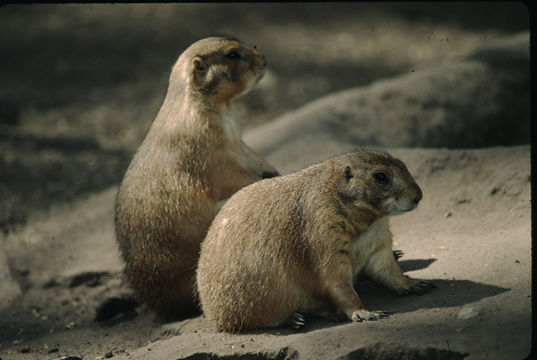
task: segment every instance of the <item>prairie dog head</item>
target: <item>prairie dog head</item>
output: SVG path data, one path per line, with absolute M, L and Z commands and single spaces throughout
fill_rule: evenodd
M 359 151 L 340 158 L 337 165 L 339 174 L 338 193 L 345 207 L 349 207 L 351 214 L 353 209 L 366 209 L 378 216 L 397 215 L 415 209 L 422 198 L 422 192 L 403 162 L 384 152 Z
M 201 97 L 217 105 L 228 102 L 246 93 L 260 80 L 263 75 L 266 62 L 264 56 L 252 48 L 246 45 L 237 39 L 230 37 L 210 37 L 197 41 L 185 50 L 178 60 L 172 71 L 170 83 L 174 82 L 186 83 L 187 92 L 197 98 Z

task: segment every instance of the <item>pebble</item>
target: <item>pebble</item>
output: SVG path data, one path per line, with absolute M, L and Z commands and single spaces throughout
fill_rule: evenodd
M 64 328 L 65 326 L 65 329 L 71 329 L 75 327 L 76 325 L 77 324 L 73 321 L 70 322 L 66 324 L 65 324 Z
M 458 312 L 457 317 L 458 319 L 462 319 L 464 320 L 469 319 L 478 315 L 481 309 L 479 306 L 465 306 Z

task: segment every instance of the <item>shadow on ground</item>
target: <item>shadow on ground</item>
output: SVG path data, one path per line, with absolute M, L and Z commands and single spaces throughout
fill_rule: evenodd
M 457 307 L 476 302 L 484 298 L 498 295 L 510 290 L 506 288 L 476 282 L 468 280 L 453 280 L 437 279 L 427 280 L 438 287 L 426 294 L 420 295 L 398 296 L 388 291 L 381 286 L 368 279 L 364 279 L 359 281 L 356 287 L 357 292 L 367 309 L 388 311 L 392 313 L 404 313 L 427 309 L 451 307 Z M 347 324 L 346 319 L 335 321 L 313 316 L 309 316 L 304 332 L 308 332 L 340 325 Z M 412 259 L 399 261 L 400 265 L 404 272 L 425 269 L 437 259 Z M 290 326 L 268 331 L 275 335 L 287 335 L 297 333 Z M 265 333 L 265 330 L 248 332 L 254 334 Z

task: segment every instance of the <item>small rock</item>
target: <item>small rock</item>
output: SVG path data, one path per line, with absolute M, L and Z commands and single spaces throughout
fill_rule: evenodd
M 109 275 L 109 272 L 97 272 L 89 271 L 73 276 L 69 285 L 69 288 L 77 287 L 78 286 L 84 284 L 89 287 L 95 287 L 101 285 L 102 281 L 101 281 L 103 277 Z
M 24 346 L 26 347 L 21 348 L 20 352 L 23 353 L 29 353 L 31 349 L 30 348 L 29 346 Z
M 519 264 L 521 262 L 519 260 L 515 260 L 515 263 Z
M 77 356 L 64 356 L 59 359 L 61 360 L 82 360 L 82 358 Z
M 106 358 L 111 358 L 115 355 L 111 352 L 108 352 L 103 356 Z
M 448 218 L 452 216 L 452 213 L 448 211 L 448 212 L 444 214 L 445 218 Z
M 30 275 L 30 270 L 26 269 L 22 269 L 24 270 L 19 270 L 19 274 L 23 277 L 28 277 L 29 273 Z
M 478 315 L 481 308 L 478 306 L 464 306 L 459 312 L 457 315 L 458 320 L 459 319 L 463 319 L 464 320 L 469 319 Z
M 55 279 L 50 279 L 50 280 L 46 282 L 43 286 L 43 288 L 47 289 L 49 288 L 56 287 L 60 285 L 58 281 Z
M 59 351 L 59 348 L 52 348 L 48 350 L 49 355 L 50 354 L 55 353 Z
M 131 318 L 137 315 L 135 308 L 138 306 L 138 302 L 134 298 L 130 297 L 111 297 L 103 302 L 97 309 L 95 317 L 95 321 L 100 322 L 110 320 L 120 314 L 125 315 L 125 318 Z
M 491 190 L 490 195 L 495 195 L 500 189 L 501 188 L 495 187 Z

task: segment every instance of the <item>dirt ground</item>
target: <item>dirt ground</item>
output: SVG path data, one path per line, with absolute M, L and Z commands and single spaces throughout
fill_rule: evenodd
M 74 5 L 11 5 L 0 7 L 0 259 L 0 359 L 170 359 L 387 359 L 395 356 L 413 359 L 486 359 L 525 358 L 531 349 L 531 248 L 529 112 L 529 56 L 515 48 L 530 26 L 526 7 L 517 3 L 385 4 L 244 4 Z M 425 193 L 418 210 L 392 219 L 395 247 L 405 252 L 400 264 L 410 277 L 430 279 L 439 288 L 428 295 L 398 298 L 370 282 L 363 281 L 357 290 L 368 308 L 394 312 L 387 320 L 359 324 L 335 323 L 314 318 L 300 334 L 288 328 L 233 335 L 213 332 L 201 317 L 163 325 L 143 306 L 105 325 L 94 322 L 95 308 L 110 296 L 129 295 L 113 234 L 113 201 L 121 177 L 163 100 L 170 68 L 181 51 L 198 38 L 221 33 L 235 36 L 263 51 L 269 63 L 265 78 L 236 105 L 247 140 L 284 174 L 362 145 L 380 145 L 405 161 Z M 440 148 L 411 135 L 407 144 L 383 142 L 381 137 L 355 138 L 350 133 L 378 134 L 386 129 L 395 134 L 413 134 L 429 117 L 440 123 L 463 118 L 451 135 L 472 133 L 466 142 L 442 144 Z M 445 69 L 459 69 L 460 59 L 479 63 L 499 76 L 482 87 L 463 87 L 470 81 L 484 81 L 479 77 L 449 77 L 448 82 L 422 82 Z M 378 104 L 386 103 L 385 89 L 420 88 L 429 95 L 427 104 L 406 101 L 403 95 L 380 110 Z M 463 103 L 454 95 L 439 105 L 431 105 L 431 98 L 463 93 L 480 89 L 473 103 L 485 108 L 494 102 L 489 111 L 473 112 L 471 101 Z M 427 139 L 447 139 L 438 126 L 420 135 Z M 361 114 L 375 114 L 384 121 L 364 124 Z M 357 108 L 351 111 L 348 91 L 355 91 Z M 517 128 L 525 136 L 494 136 L 509 133 Z M 318 116 L 305 121 L 312 106 Z M 348 113 L 357 123 L 348 122 Z

